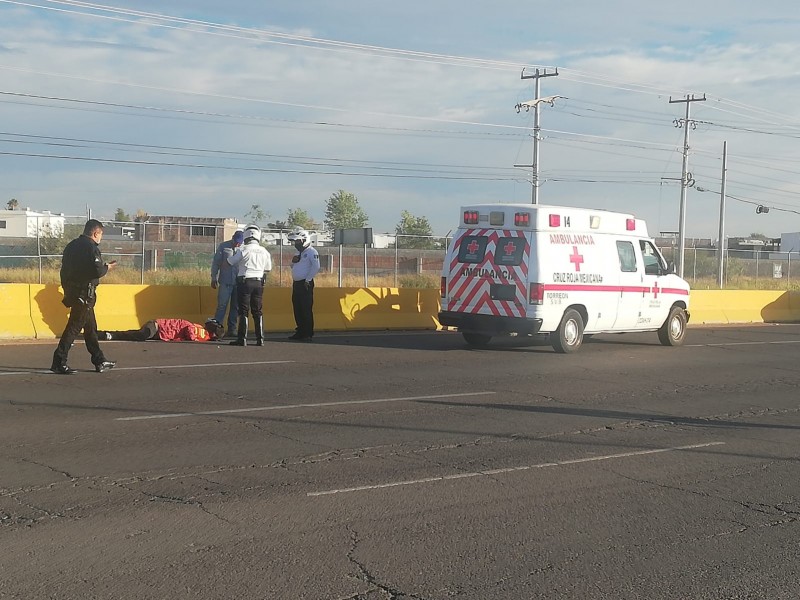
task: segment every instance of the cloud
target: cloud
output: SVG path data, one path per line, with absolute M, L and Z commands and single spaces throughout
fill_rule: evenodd
M 81 100 L 72 102 L 0 95 L 0 116 L 11 133 L 49 137 L 0 140 L 0 152 L 71 157 L 62 159 L 0 155 L 0 192 L 37 208 L 80 213 L 90 202 L 95 212 L 111 215 L 115 209 L 240 218 L 252 204 L 260 204 L 278 219 L 297 206 L 321 220 L 328 196 L 340 188 L 356 193 L 377 230 L 392 231 L 402 209 L 428 217 L 437 232 L 450 230 L 462 204 L 490 201 L 530 202 L 530 170 L 512 165 L 530 163 L 532 113 L 515 113 L 514 104 L 532 98 L 533 81 L 520 79 L 523 64 L 558 66 L 559 76 L 541 80 L 542 95 L 558 94 L 568 98 L 541 109 L 542 200 L 633 212 L 649 220 L 652 232 L 676 228 L 683 130 L 675 127 L 687 107 L 668 101 L 705 93 L 708 100 L 691 105 L 692 117 L 705 123 L 691 130 L 690 170 L 706 189 L 719 189 L 721 146 L 730 142 L 729 192 L 745 199 L 791 203 L 798 186 L 792 175 L 753 164 L 749 157 L 779 157 L 792 153 L 796 114 L 798 47 L 786 23 L 766 18 L 750 26 L 752 6 L 733 1 L 722 14 L 693 4 L 692 26 L 686 28 L 678 6 L 634 6 L 629 2 L 556 4 L 542 14 L 517 3 L 415 3 L 411 6 L 356 2 L 337 5 L 317 1 L 270 8 L 234 0 L 221 12 L 218 2 L 158 3 L 142 0 L 131 8 L 316 38 L 305 42 L 229 30 L 222 36 L 196 32 L 173 21 L 169 28 L 0 6 L 2 91 Z M 712 196 L 690 190 L 689 231 L 707 235 L 716 220 Z M 749 204 L 733 201 L 729 208 L 734 228 L 783 227 L 773 212 L 754 224 Z M 404 54 L 322 43 L 322 39 L 405 50 Z M 488 168 L 508 178 L 500 181 L 458 179 L 456 174 L 483 176 Z M 483 61 L 457 61 L 428 53 L 469 57 Z M 147 165 L 143 162 L 207 166 L 202 168 Z

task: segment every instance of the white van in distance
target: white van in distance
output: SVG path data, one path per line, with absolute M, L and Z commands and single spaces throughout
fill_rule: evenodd
M 468 345 L 485 346 L 494 335 L 546 335 L 556 352 L 568 353 L 579 349 L 586 334 L 656 331 L 662 344 L 674 347 L 683 343 L 689 318 L 689 285 L 668 265 L 648 234 L 645 222 L 628 214 L 570 207 L 523 204 L 483 204 L 462 207 L 460 224 L 447 253 L 441 280 L 441 325 L 459 328 Z

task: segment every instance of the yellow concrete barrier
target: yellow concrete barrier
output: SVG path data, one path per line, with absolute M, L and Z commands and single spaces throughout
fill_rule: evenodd
M 36 331 L 31 316 L 30 290 L 28 284 L 0 284 L 0 338 L 10 339 L 21 338 L 31 338 L 36 337 Z
M 376 288 L 317 288 L 315 292 L 315 327 L 319 331 L 374 330 L 385 329 L 438 329 L 439 291 L 434 289 Z M 208 287 L 185 286 L 104 285 L 98 286 L 97 321 L 100 329 L 136 329 L 148 320 L 159 318 L 181 318 L 200 323 L 213 316 L 216 308 L 216 291 Z M 729 323 L 800 322 L 800 291 L 716 290 L 697 290 L 691 292 L 691 325 Z M 61 302 L 63 296 L 59 285 L 0 284 L 0 339 L 28 338 L 53 339 L 62 333 L 68 319 L 68 310 Z M 264 297 L 264 322 L 266 332 L 292 331 L 295 326 L 291 302 L 291 289 L 267 287 Z
M 437 319 L 439 308 L 439 291 L 401 288 L 347 288 L 343 289 L 329 288 L 332 293 L 328 295 L 323 310 L 343 320 L 344 328 L 349 330 L 390 329 L 435 329 L 439 327 Z
M 794 291 L 730 290 L 692 290 L 690 302 L 691 324 L 744 323 L 761 323 L 800 322 L 800 292 Z

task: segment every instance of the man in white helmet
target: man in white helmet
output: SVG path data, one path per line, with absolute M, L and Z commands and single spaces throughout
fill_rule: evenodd
M 237 339 L 229 345 L 245 346 L 248 327 L 248 311 L 252 314 L 254 325 L 257 346 L 263 346 L 263 291 L 266 281 L 267 274 L 272 268 L 271 254 L 260 244 L 261 238 L 261 229 L 256 225 L 248 225 L 244 230 L 244 243 L 227 260 L 231 266 L 238 266 L 237 283 L 236 289 L 237 293 L 239 314 L 237 330 Z
M 309 232 L 302 228 L 297 227 L 289 234 L 288 239 L 293 242 L 298 254 L 293 257 L 291 266 L 293 279 L 292 300 L 294 316 L 296 324 L 296 331 L 289 339 L 297 341 L 311 342 L 314 334 L 313 300 L 314 278 L 320 268 L 319 254 L 316 249 L 312 247 Z

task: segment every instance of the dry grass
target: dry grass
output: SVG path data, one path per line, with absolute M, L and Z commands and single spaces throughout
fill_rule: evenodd
M 150 285 L 205 286 L 210 285 L 209 269 L 197 268 L 166 269 L 145 272 L 144 283 Z M 800 277 L 791 280 L 762 277 L 732 276 L 725 282 L 724 289 L 733 290 L 800 290 Z M 0 283 L 39 283 L 39 271 L 35 268 L 0 268 Z M 439 287 L 439 274 L 419 274 L 417 275 L 400 275 L 397 280 L 398 287 L 421 289 Z M 118 267 L 110 272 L 103 280 L 103 284 L 142 284 L 142 271 L 128 267 Z M 285 268 L 281 278 L 276 268 L 270 275 L 268 284 L 273 287 L 289 287 L 291 283 L 290 268 Z M 698 278 L 689 282 L 693 290 L 711 290 L 718 289 L 716 278 Z M 368 281 L 370 287 L 395 287 L 395 278 L 393 274 L 388 276 L 369 276 Z M 315 278 L 316 285 L 322 287 L 338 287 L 338 273 L 322 273 Z M 48 284 L 59 283 L 59 268 L 49 267 L 42 270 L 42 283 Z M 343 276 L 342 287 L 364 287 L 364 278 L 362 274 Z
M 210 274 L 207 268 L 183 268 L 181 269 L 162 269 L 158 271 L 145 271 L 144 276 L 144 284 L 151 285 L 195 286 L 210 286 Z M 40 283 L 39 270 L 35 268 L 0 268 L 0 283 Z M 142 271 L 128 267 L 118 267 L 109 272 L 103 279 L 103 284 L 142 284 Z M 439 275 L 401 275 L 398 279 L 398 286 L 406 288 L 439 288 Z M 291 273 L 289 268 L 284 268 L 282 278 L 277 269 L 270 273 L 268 284 L 273 287 L 291 287 Z M 338 273 L 323 273 L 314 278 L 318 287 L 338 287 Z M 395 287 L 395 276 L 369 276 L 368 281 L 370 287 Z M 59 268 L 49 267 L 42 270 L 41 284 L 59 284 Z M 342 287 L 364 287 L 364 275 L 344 275 L 342 282 Z

